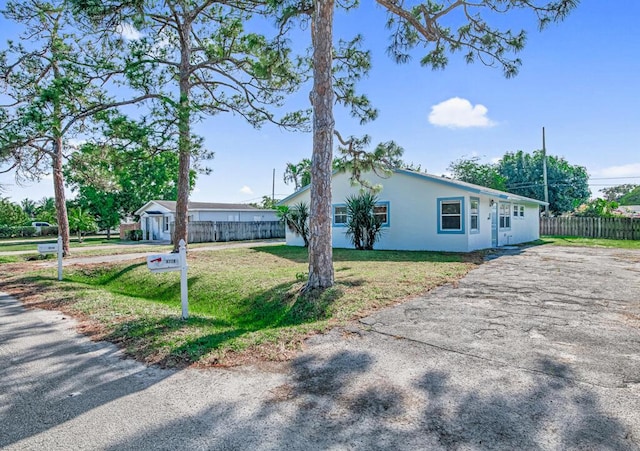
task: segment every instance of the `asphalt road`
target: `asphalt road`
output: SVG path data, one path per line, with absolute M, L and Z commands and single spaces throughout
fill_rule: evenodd
M 166 371 L 122 359 L 119 351 L 107 343 L 93 343 L 73 331 L 73 321 L 55 312 L 24 310 L 16 300 L 0 296 L 0 448 L 14 450 L 106 449 L 110 450 L 239 449 L 300 449 L 413 449 L 482 450 L 547 449 L 638 450 L 640 441 L 640 251 L 537 247 L 494 259 L 471 272 L 457 287 L 446 287 L 366 318 L 360 324 L 309 339 L 306 350 L 290 363 L 226 369 Z

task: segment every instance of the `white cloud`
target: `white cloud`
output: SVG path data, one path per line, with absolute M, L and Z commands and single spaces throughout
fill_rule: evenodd
M 488 110 L 484 105 L 478 104 L 473 106 L 470 101 L 458 97 L 454 97 L 431 107 L 431 112 L 428 118 L 429 122 L 433 125 L 442 127 L 455 128 L 486 127 L 490 127 L 497 124 L 487 117 Z
M 68 145 L 75 150 L 76 149 L 80 149 L 78 148 L 89 141 L 85 139 L 80 139 L 72 138 L 67 141 Z
M 490 162 L 493 164 L 498 164 L 502 159 L 502 157 L 492 157 L 491 159 L 490 157 Z
M 249 187 L 250 186 L 245 185 L 240 189 L 240 193 L 250 195 L 254 194 L 253 190 Z
M 594 175 L 601 177 L 636 177 L 640 176 L 640 163 L 631 163 L 624 165 L 607 167 L 597 171 L 594 171 Z
M 138 30 L 131 24 L 123 23 L 125 24 L 119 24 L 116 29 L 118 33 L 120 33 L 123 38 L 127 40 L 138 40 L 142 37 L 142 33 Z

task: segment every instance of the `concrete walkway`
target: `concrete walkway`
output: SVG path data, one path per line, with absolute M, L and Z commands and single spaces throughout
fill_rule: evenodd
M 456 287 L 446 287 L 363 320 L 362 324 L 308 339 L 307 349 L 292 362 L 231 369 L 166 371 L 122 359 L 120 352 L 109 344 L 91 342 L 73 331 L 73 321 L 55 312 L 23 309 L 16 300 L 3 295 L 0 302 L 0 448 L 12 450 L 113 450 L 238 449 L 473 450 L 516 449 L 639 450 L 640 442 L 640 251 L 539 247 L 496 258 L 473 271 Z

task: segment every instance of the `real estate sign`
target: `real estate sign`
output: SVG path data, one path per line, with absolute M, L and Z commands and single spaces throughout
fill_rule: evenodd
M 181 271 L 181 276 L 180 280 L 181 292 L 182 318 L 188 319 L 188 293 L 187 272 L 186 245 L 184 240 L 180 240 L 179 247 L 179 253 L 159 254 L 151 255 L 147 257 L 147 267 L 151 272 L 156 273 L 175 271 Z
M 63 277 L 62 274 L 63 260 L 62 237 L 59 235 L 56 243 L 48 243 L 38 244 L 37 247 L 38 252 L 43 255 L 50 254 L 57 254 L 58 260 L 58 280 L 61 281 Z

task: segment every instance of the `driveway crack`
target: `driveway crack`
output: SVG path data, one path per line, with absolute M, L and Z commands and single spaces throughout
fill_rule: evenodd
M 446 352 L 452 353 L 506 367 L 535 374 L 540 374 L 563 380 L 572 383 L 608 389 L 617 389 L 626 388 L 626 384 L 623 383 L 623 386 L 598 384 L 593 382 L 578 378 L 572 377 L 567 377 L 551 372 L 512 364 L 498 359 L 490 358 L 443 346 L 382 331 L 372 328 L 368 328 L 369 332 L 374 332 L 380 335 L 397 339 L 401 339 L 410 342 L 426 346 Z

